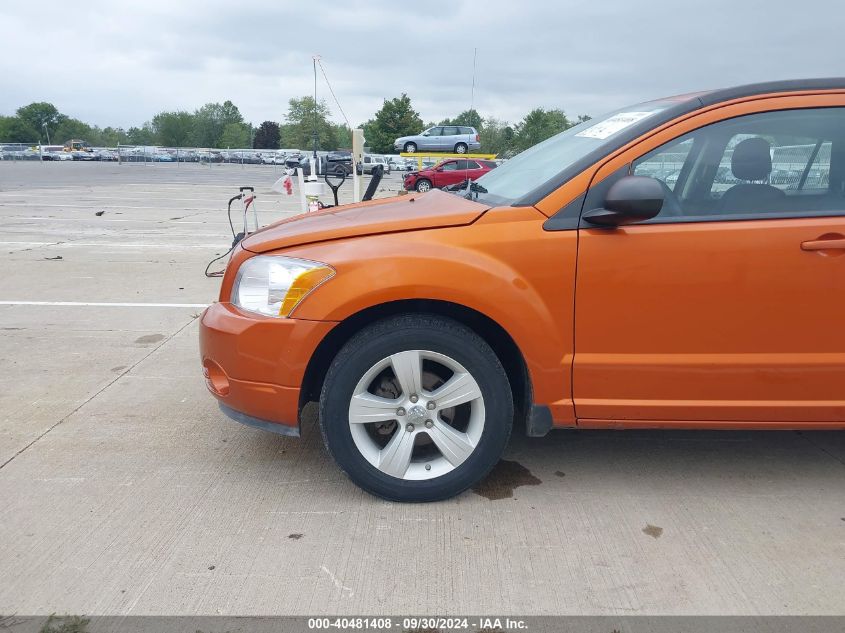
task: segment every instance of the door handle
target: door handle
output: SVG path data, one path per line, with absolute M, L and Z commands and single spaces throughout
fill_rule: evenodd
M 825 237 L 824 236 L 820 239 L 801 242 L 801 249 L 805 251 L 837 250 L 841 250 L 845 249 L 845 236 Z

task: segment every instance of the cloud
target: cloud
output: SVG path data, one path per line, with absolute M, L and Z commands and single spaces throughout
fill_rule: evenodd
M 716 0 L 695 5 L 668 1 L 568 3 L 545 0 L 532 2 L 451 0 L 420 3 L 303 3 L 146 0 L 142 3 L 87 2 L 69 3 L 57 0 L 37 3 L 13 1 L 0 4 L 4 35 L 0 40 L 0 114 L 32 101 L 50 100 L 66 113 L 98 125 L 138 126 L 162 109 L 194 109 L 207 102 L 231 99 L 251 122 L 283 119 L 289 98 L 313 93 L 312 54 L 320 53 L 336 94 L 354 126 L 371 117 L 385 99 L 407 92 L 425 122 L 452 116 L 470 107 L 473 51 L 478 50 L 474 104 L 483 115 L 516 122 L 532 107 L 563 108 L 571 115 L 594 114 L 661 96 L 764 80 L 841 74 L 838 25 L 841 8 L 832 0 L 803 3 L 799 11 L 794 1 Z M 327 100 L 338 122 L 341 117 L 320 74 L 317 94 Z

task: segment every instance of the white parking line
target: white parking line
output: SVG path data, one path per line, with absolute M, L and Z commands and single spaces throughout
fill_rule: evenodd
M 34 216 L 7 216 L 5 220 L 43 220 L 51 222 L 80 221 L 88 222 L 92 224 L 98 224 L 104 222 L 143 223 L 166 224 L 170 223 L 181 224 L 204 224 L 209 223 L 204 221 L 176 221 L 164 219 L 115 218 L 104 218 L 100 217 L 96 218 L 84 217 L 66 217 L 62 218 L 58 217 Z M 217 223 L 225 224 L 225 216 L 224 219 Z
M 88 243 L 74 242 L 47 242 L 25 241 L 0 241 L 0 245 L 37 246 L 80 247 L 112 247 L 135 248 L 165 248 L 169 249 L 180 248 L 228 249 L 228 245 L 214 244 L 185 244 L 180 242 L 155 244 L 151 243 L 107 242 Z
M 221 207 L 184 207 L 178 206 L 174 207 L 152 206 L 110 205 L 101 205 L 106 206 L 110 209 L 160 210 L 169 211 L 194 212 L 209 212 L 220 211 Z M 4 202 L 0 202 L 0 207 L 7 207 L 11 208 L 24 207 L 33 207 L 79 209 L 84 209 L 88 210 L 97 205 L 87 204 L 51 204 L 37 203 L 31 204 L 25 201 L 12 203 Z
M 44 301 L 0 301 L 0 305 L 37 306 L 48 306 L 103 307 L 143 307 L 166 308 L 206 308 L 210 304 L 172 303 L 129 303 L 107 302 L 66 302 L 58 301 L 54 302 Z

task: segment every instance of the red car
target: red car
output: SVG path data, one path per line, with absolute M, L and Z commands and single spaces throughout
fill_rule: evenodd
M 424 193 L 432 188 L 440 188 L 467 180 L 475 180 L 498 166 L 494 161 L 474 159 L 447 159 L 430 168 L 411 172 L 405 176 L 404 183 L 405 189 L 409 191 L 414 190 Z

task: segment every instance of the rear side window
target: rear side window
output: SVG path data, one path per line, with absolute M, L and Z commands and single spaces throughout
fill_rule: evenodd
M 466 169 L 479 169 L 479 165 L 476 161 L 470 160 L 464 161 L 466 164 Z
M 458 128 L 456 127 L 444 127 L 443 130 L 443 135 L 446 136 L 453 136 L 458 135 Z
M 654 221 L 666 221 L 675 216 L 679 219 L 713 219 L 750 216 L 799 217 L 803 215 L 845 215 L 845 107 L 774 111 L 744 116 L 709 125 L 670 142 L 635 161 L 632 167 L 632 174 L 656 178 L 666 185 L 667 193 L 663 211 Z
M 461 127 L 459 128 L 460 134 L 474 134 L 474 132 L 472 128 L 468 127 Z

